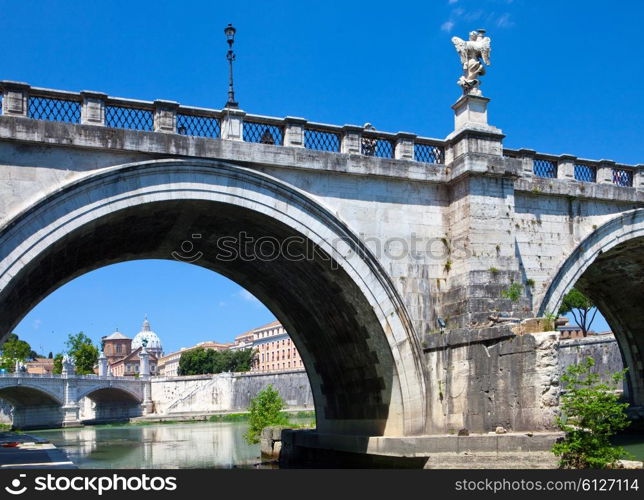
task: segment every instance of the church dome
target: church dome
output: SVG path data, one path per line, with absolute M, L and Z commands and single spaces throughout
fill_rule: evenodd
M 150 329 L 150 324 L 146 317 L 144 321 L 142 326 L 142 330 L 136 335 L 132 341 L 132 350 L 135 350 L 144 345 L 144 340 L 147 340 L 146 345 L 146 349 L 149 351 L 155 351 L 158 353 L 162 353 L 162 345 L 160 340 L 156 333 Z

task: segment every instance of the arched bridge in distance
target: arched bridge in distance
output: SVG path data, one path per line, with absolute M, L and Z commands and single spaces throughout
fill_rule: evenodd
M 551 444 L 558 400 L 557 339 L 537 318 L 557 311 L 564 294 L 575 285 L 599 305 L 617 338 L 629 371 L 625 394 L 635 409 L 644 405 L 643 315 L 644 166 L 503 148 L 504 133 L 487 123 L 488 99 L 470 95 L 456 101 L 454 131 L 444 139 L 315 123 L 296 117 L 278 118 L 247 114 L 239 109 L 211 110 L 183 106 L 171 101 L 148 102 L 114 98 L 101 93 L 57 91 L 6 81 L 1 83 L 0 160 L 0 334 L 5 335 L 44 297 L 73 278 L 106 265 L 133 259 L 179 259 L 218 272 L 239 283 L 261 300 L 287 328 L 303 358 L 315 400 L 317 430 L 288 433 L 287 453 L 319 459 L 332 455 L 406 458 L 461 453 L 470 449 L 546 450 Z M 489 436 L 499 425 L 512 432 Z M 506 292 L 511 286 L 520 293 L 512 300 Z M 471 439 L 454 435 L 467 428 Z
M 86 420 L 101 422 L 129 419 L 145 413 L 146 402 L 149 398 L 149 379 L 139 379 L 132 377 L 101 377 L 93 375 L 37 375 L 21 373 L 0 374 L 0 398 L 10 403 L 13 408 L 12 415 L 12 427 L 20 429 L 77 426 L 81 424 L 80 403 L 85 397 L 91 401 L 92 413 Z

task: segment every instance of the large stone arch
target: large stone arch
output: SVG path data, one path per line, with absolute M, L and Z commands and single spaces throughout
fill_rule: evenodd
M 631 403 L 644 406 L 644 209 L 636 209 L 624 213 L 599 227 L 581 243 L 560 267 L 545 295 L 539 310 L 540 315 L 558 310 L 565 294 L 574 286 L 590 297 L 602 312 L 616 336 L 625 364 L 629 368 L 626 391 Z
M 264 302 L 288 329 L 304 360 L 313 391 L 320 432 L 372 435 L 413 435 L 425 432 L 426 398 L 420 346 L 403 303 L 385 271 L 351 229 L 327 208 L 292 186 L 250 169 L 218 161 L 180 160 L 158 160 L 108 168 L 64 185 L 22 210 L 0 228 L 0 333 L 5 334 L 41 299 L 66 282 L 86 272 L 116 262 L 145 258 L 171 258 L 175 251 L 186 261 L 203 252 L 194 263 L 220 273 L 239 283 Z M 289 242 L 289 252 L 315 250 L 310 257 L 300 260 L 280 256 L 272 261 L 260 260 L 254 251 L 243 259 L 222 261 L 218 238 L 241 232 L 254 239 L 270 235 L 282 244 Z M 182 243 L 189 240 L 195 247 L 195 253 L 187 254 Z

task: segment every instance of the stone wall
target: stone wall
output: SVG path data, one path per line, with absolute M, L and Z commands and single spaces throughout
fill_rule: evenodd
M 602 335 L 596 335 L 583 338 L 560 340 L 558 347 L 559 370 L 562 374 L 568 365 L 579 363 L 588 357 L 593 358 L 595 362 L 594 373 L 608 374 L 620 371 L 624 368 L 621 354 L 615 338 L 612 334 L 604 334 Z M 608 380 L 608 377 L 603 377 L 604 380 Z M 623 385 L 620 383 L 620 391 Z
M 454 331 L 443 335 L 437 334 L 426 337 L 424 344 L 430 382 L 428 398 L 429 402 L 429 433 L 455 433 L 465 428 L 470 432 L 491 432 L 500 426 L 509 431 L 527 431 L 552 430 L 558 403 L 558 369 L 556 345 L 558 337 L 556 331 L 515 336 L 508 327 L 495 327 L 477 331 L 475 338 L 468 331 Z
M 246 410 L 250 405 L 251 399 L 260 391 L 270 384 L 278 391 L 288 407 L 295 408 L 308 408 L 313 409 L 314 405 L 308 378 L 306 372 L 302 371 L 294 371 L 285 373 L 273 374 L 241 374 L 233 378 L 233 388 L 232 409 L 239 410 Z
M 299 408 L 313 408 L 313 400 L 307 375 L 303 370 L 273 374 L 226 374 L 180 377 L 166 377 L 153 378 L 151 384 L 151 394 L 156 414 L 203 413 L 234 411 L 245 411 L 250 404 L 250 400 L 261 390 L 270 384 L 277 389 L 288 407 Z
M 491 432 L 500 426 L 509 431 L 545 431 L 554 429 L 554 419 L 558 411 L 561 374 L 568 365 L 579 362 L 589 356 L 595 360 L 595 372 L 610 373 L 623 369 L 622 359 L 617 342 L 612 334 L 593 336 L 585 338 L 560 340 L 558 332 L 544 332 L 514 336 L 508 327 L 494 327 L 480 330 L 474 338 L 467 331 L 454 331 L 443 335 L 437 334 L 425 337 L 424 348 L 430 378 L 429 395 L 430 433 L 455 433 L 462 429 L 472 432 Z

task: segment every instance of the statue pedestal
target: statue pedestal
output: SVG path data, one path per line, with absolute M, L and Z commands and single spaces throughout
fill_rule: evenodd
M 487 105 L 490 99 L 482 96 L 468 94 L 460 97 L 452 107 L 455 113 L 455 131 L 466 128 L 472 129 L 484 129 L 490 131 L 496 131 L 495 127 L 489 126 L 487 120 Z

